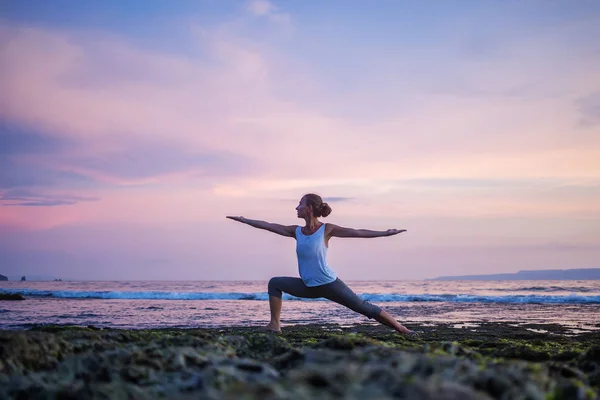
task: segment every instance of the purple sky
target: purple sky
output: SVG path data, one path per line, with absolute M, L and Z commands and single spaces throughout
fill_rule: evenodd
M 343 279 L 421 279 L 444 275 L 515 272 L 521 269 L 600 268 L 600 40 L 600 3 L 594 0 L 502 2 L 483 0 L 444 2 L 386 1 L 275 2 L 257 1 L 39 1 L 3 2 L 0 12 L 0 273 L 6 275 L 48 275 L 69 279 L 146 279 L 265 280 L 274 275 L 297 275 L 294 241 L 224 219 L 229 214 L 287 224 L 298 223 L 294 209 L 303 193 L 317 192 L 330 202 L 334 212 L 325 221 L 356 228 L 409 230 L 397 237 L 374 239 L 332 239 L 329 263 Z

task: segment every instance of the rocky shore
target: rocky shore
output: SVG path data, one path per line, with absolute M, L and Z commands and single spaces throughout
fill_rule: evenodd
M 0 331 L 0 399 L 133 399 L 167 398 L 184 399 L 317 399 L 349 398 L 456 399 L 596 399 L 600 394 L 600 331 L 574 333 L 559 325 L 483 324 L 474 328 L 443 325 L 425 327 L 421 338 L 409 340 L 381 326 L 361 325 L 351 327 L 327 326 L 286 326 L 282 335 L 260 333 L 251 328 L 142 330 L 123 330 L 52 326 L 40 327 L 25 331 Z

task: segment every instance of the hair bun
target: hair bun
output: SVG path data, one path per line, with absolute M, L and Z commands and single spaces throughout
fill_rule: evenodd
M 320 210 L 320 214 L 322 217 L 326 217 L 331 214 L 332 210 L 330 206 L 325 202 L 321 204 Z

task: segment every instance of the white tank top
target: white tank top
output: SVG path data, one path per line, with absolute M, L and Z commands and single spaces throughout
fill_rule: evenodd
M 319 229 L 313 234 L 308 236 L 303 234 L 301 225 L 296 228 L 296 242 L 297 240 L 296 250 L 298 262 L 299 274 L 305 285 L 311 287 L 318 286 L 330 283 L 337 279 L 335 272 L 327 265 L 327 248 L 324 241 L 325 223 L 323 223 Z

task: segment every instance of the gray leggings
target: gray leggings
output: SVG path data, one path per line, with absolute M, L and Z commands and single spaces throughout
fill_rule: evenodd
M 343 281 L 338 278 L 333 282 L 323 285 L 313 287 L 309 287 L 305 285 L 301 278 L 289 277 L 272 277 L 268 284 L 268 290 L 269 296 L 282 298 L 282 291 L 296 297 L 303 298 L 325 298 L 331 300 L 365 316 L 372 319 L 380 315 L 381 308 L 365 300 L 363 300 L 350 289 Z

